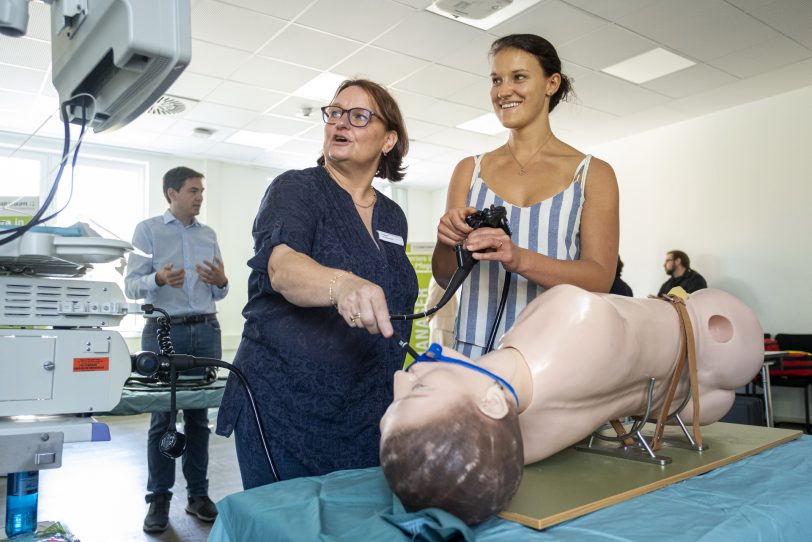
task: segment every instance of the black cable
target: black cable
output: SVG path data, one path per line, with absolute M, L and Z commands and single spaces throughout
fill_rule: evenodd
M 491 329 L 485 351 L 487 353 L 493 350 L 493 346 L 495 342 L 497 331 L 503 315 L 507 300 L 511 278 L 511 272 L 506 272 L 505 279 L 503 285 L 500 301 L 495 319 Z
M 4 236 L 0 241 L 0 246 L 4 245 L 13 241 L 25 234 L 32 228 L 42 222 L 41 218 L 53 200 L 55 195 L 70 153 L 70 124 L 68 120 L 67 105 L 69 102 L 65 101 L 61 106 L 63 119 L 64 133 L 62 156 L 56 176 L 48 195 L 40 208 L 30 220 L 27 224 L 12 229 L 0 230 L 0 235 Z
M 253 393 L 246 379 L 240 370 L 232 364 L 211 358 L 196 358 L 196 364 L 199 366 L 210 366 L 223 368 L 234 373 L 240 380 L 245 390 L 249 400 L 257 427 L 265 455 L 267 461 L 273 477 L 276 482 L 281 481 L 281 479 L 268 446 L 265 432 L 258 411 Z

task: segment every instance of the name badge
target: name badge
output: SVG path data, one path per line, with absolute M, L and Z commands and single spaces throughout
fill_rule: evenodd
M 400 236 L 389 233 L 379 230 L 377 230 L 378 235 L 380 240 L 383 241 L 399 245 L 400 246 L 404 246 L 404 239 Z

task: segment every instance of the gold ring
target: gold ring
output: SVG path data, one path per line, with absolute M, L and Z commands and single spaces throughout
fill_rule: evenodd
M 356 321 L 356 320 L 360 319 L 361 315 L 361 313 L 360 312 L 355 314 L 350 317 L 350 322 L 354 324 Z
M 500 240 L 498 246 L 496 247 L 498 251 L 498 249 L 503 245 L 503 241 Z

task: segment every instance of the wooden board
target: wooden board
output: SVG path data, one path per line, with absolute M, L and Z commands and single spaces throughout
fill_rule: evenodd
M 671 457 L 673 463 L 663 466 L 579 451 L 568 448 L 549 458 L 525 467 L 521 486 L 508 507 L 499 516 L 536 529 L 542 529 L 706 472 L 800 437 L 802 433 L 796 430 L 778 429 L 718 422 L 702 428 L 702 437 L 709 448 L 701 452 L 665 445 L 656 454 Z M 678 435 L 677 428 L 668 427 L 666 436 Z M 618 446 L 611 443 L 603 443 L 604 446 Z

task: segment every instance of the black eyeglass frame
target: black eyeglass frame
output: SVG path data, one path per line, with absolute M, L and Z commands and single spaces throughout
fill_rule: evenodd
M 331 118 L 326 111 L 330 109 L 340 110 L 343 116 L 346 112 L 348 121 L 351 126 L 360 128 L 368 126 L 374 116 L 383 121 L 383 119 L 376 113 L 363 107 L 356 107 L 347 109 L 334 105 L 328 105 L 320 108 L 325 124 L 336 124 L 340 117 L 336 118 L 331 122 Z M 359 110 L 369 114 L 369 119 L 366 123 L 361 125 L 353 123 L 352 116 L 352 111 Z

